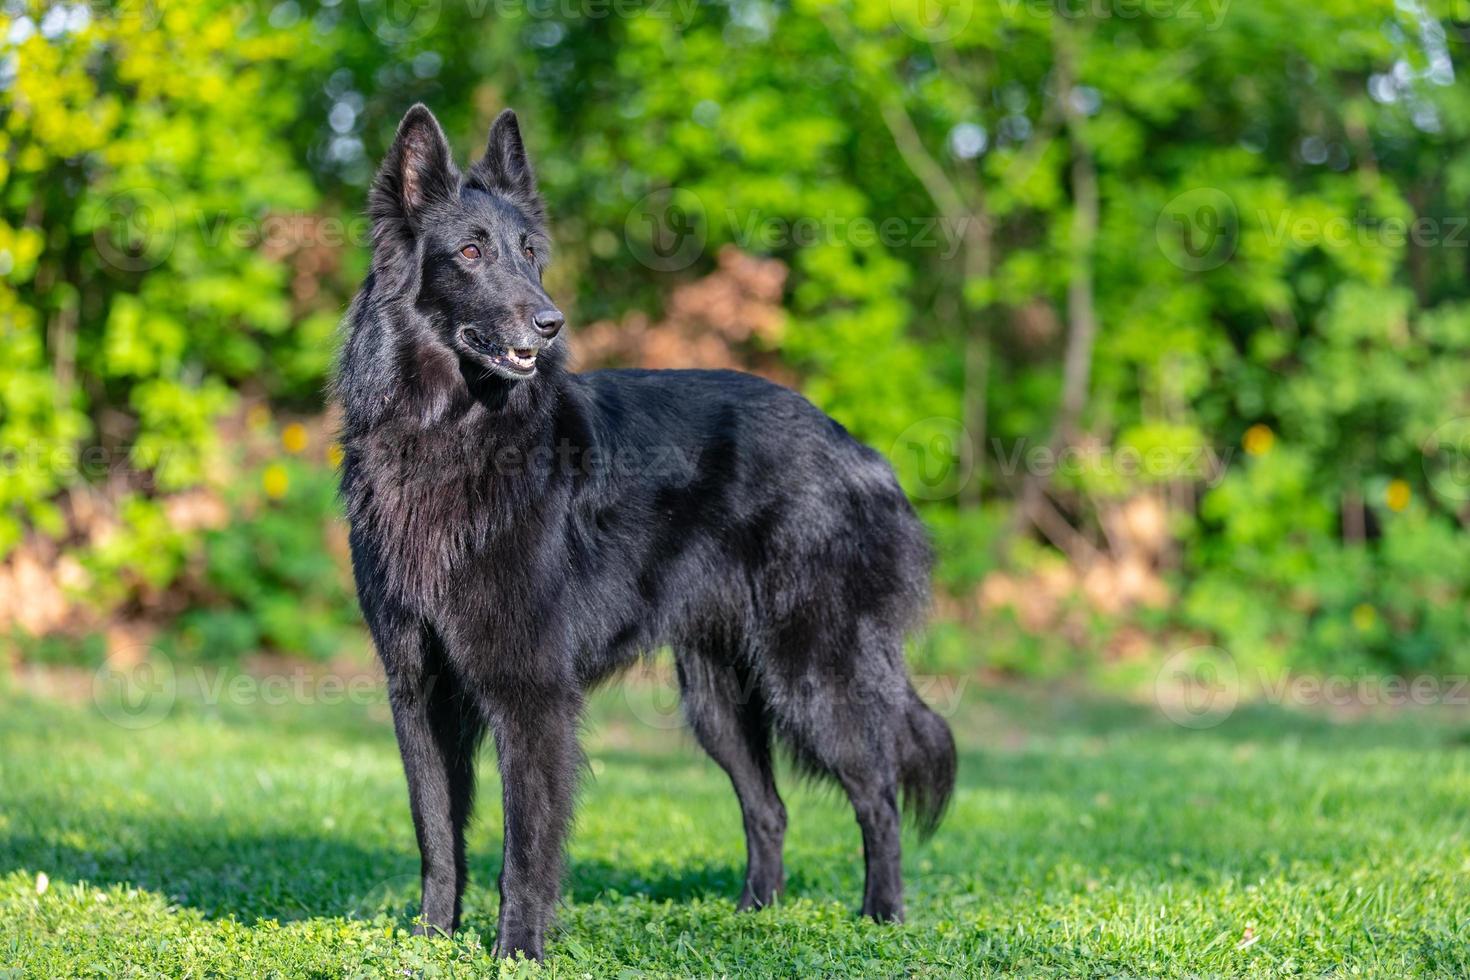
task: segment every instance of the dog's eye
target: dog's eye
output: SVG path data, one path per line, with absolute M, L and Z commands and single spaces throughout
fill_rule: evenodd
M 535 253 L 534 248 L 528 245 L 523 247 L 523 251 L 527 258 L 534 260 L 535 258 Z
M 474 244 L 467 244 L 460 249 L 460 253 L 465 259 L 474 260 L 480 258 L 481 252 L 478 246 Z

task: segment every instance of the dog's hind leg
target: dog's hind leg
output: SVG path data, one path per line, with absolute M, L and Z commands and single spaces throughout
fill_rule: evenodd
M 680 651 L 676 661 L 685 712 L 698 741 L 728 775 L 739 800 L 747 842 L 747 873 L 738 908 L 747 909 L 769 905 L 784 886 L 782 849 L 787 822 L 786 811 L 776 788 L 771 757 L 771 731 L 761 696 L 748 672 L 709 650 Z
M 881 753 L 876 748 L 868 757 L 841 764 L 836 770 L 837 777 L 852 803 L 862 836 L 865 868 L 865 884 L 861 913 L 879 922 L 902 921 L 904 917 L 901 866 L 900 824 L 897 789 L 896 766 L 890 753 Z
M 773 672 L 784 681 L 783 691 L 771 701 L 780 710 L 776 730 L 791 743 L 799 763 L 817 773 L 835 778 L 851 801 L 862 838 L 866 878 L 861 913 L 881 922 L 904 919 L 900 831 L 898 725 L 904 718 L 908 687 L 902 666 L 900 642 L 886 628 L 868 624 L 840 637 L 825 635 L 821 623 L 809 623 L 802 632 L 784 638 L 788 665 L 799 660 L 790 650 L 800 650 L 801 672 Z

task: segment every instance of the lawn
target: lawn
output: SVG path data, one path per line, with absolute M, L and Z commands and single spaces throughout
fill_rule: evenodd
M 669 721 L 659 689 L 600 695 L 586 737 L 589 758 L 561 920 L 544 971 L 556 976 L 726 975 L 949 976 L 1470 975 L 1470 752 L 1466 721 L 1405 714 L 1348 724 L 1278 709 L 1247 709 L 1204 732 L 1177 728 L 1146 708 L 1059 695 L 985 692 L 970 684 L 953 719 L 962 744 L 961 787 L 945 824 L 929 843 L 907 842 L 908 924 L 889 928 L 856 919 L 861 869 L 858 832 L 844 803 L 826 789 L 782 782 L 791 815 L 788 894 L 777 907 L 749 915 L 733 910 L 744 860 L 738 813 L 726 780 Z M 495 930 L 499 787 L 488 781 L 474 834 L 465 930 L 454 941 L 410 937 L 417 860 L 402 776 L 383 704 L 321 703 L 219 707 L 184 696 L 159 723 L 136 731 L 113 724 L 91 706 L 0 693 L 0 976 L 473 976 L 496 970 L 485 943 Z

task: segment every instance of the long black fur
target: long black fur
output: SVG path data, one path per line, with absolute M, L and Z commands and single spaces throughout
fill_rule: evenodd
M 936 826 L 954 787 L 956 753 L 948 726 L 922 703 L 905 674 L 902 640 L 926 609 L 930 557 L 926 535 L 885 461 L 796 393 L 747 374 L 704 371 L 569 371 L 560 316 L 540 285 L 549 247 L 544 210 L 513 113 L 496 119 L 484 158 L 461 176 L 433 114 L 417 105 L 405 117 L 371 193 L 373 266 L 350 310 L 335 388 L 344 414 L 342 479 L 359 601 L 385 667 L 422 861 L 422 929 L 456 929 L 466 876 L 464 831 L 472 809 L 475 753 L 484 732 L 492 732 L 502 776 L 505 820 L 497 951 L 540 958 L 558 897 L 580 754 L 576 738 L 584 691 L 661 645 L 673 648 L 688 719 L 699 741 L 730 776 L 742 810 L 749 851 L 742 907 L 768 905 L 783 886 L 782 843 L 787 818 L 772 775 L 771 746 L 778 739 L 810 770 L 835 778 L 853 801 L 867 865 L 862 912 L 882 921 L 902 918 L 898 792 L 925 832 Z

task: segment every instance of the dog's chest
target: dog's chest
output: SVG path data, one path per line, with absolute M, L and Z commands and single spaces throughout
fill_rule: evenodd
M 411 604 L 421 609 L 433 606 L 455 587 L 457 577 L 482 575 L 501 532 L 510 526 L 506 480 L 496 474 L 483 440 L 463 428 L 437 432 L 385 433 L 362 441 L 346 500 L 353 529 L 371 542 L 389 586 Z

